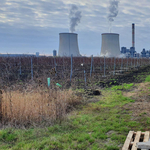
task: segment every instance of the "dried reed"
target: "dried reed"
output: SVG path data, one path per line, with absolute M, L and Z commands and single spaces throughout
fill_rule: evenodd
M 18 90 L 13 91 L 11 90 L 7 90 L 3 92 L 2 105 L 2 125 L 9 125 L 19 127 L 23 126 L 26 127 L 33 125 L 34 126 L 38 125 L 47 124 L 47 125 L 52 124 L 56 121 L 60 121 L 65 118 L 66 115 L 68 111 L 68 108 L 70 108 L 75 105 L 81 103 L 81 101 L 79 97 L 77 97 L 71 89 L 62 91 L 63 90 L 57 89 L 45 89 L 47 90 L 37 88 L 31 91 L 27 90 L 25 90 L 22 92 Z

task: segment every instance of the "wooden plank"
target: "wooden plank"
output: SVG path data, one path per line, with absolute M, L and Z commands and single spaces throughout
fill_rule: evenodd
M 140 141 L 141 131 L 138 131 L 136 134 L 134 142 L 131 150 L 137 150 L 136 143 L 138 143 Z
M 145 133 L 143 142 L 148 142 L 149 141 L 149 137 L 150 135 L 149 131 L 146 131 Z
M 129 148 L 130 143 L 132 139 L 134 131 L 130 131 L 127 137 L 123 147 L 122 150 L 128 150 Z

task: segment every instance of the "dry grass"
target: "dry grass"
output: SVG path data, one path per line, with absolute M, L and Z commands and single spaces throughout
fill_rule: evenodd
M 66 115 L 69 109 L 77 104 L 81 103 L 81 99 L 75 95 L 75 94 L 71 89 L 62 91 L 63 90 L 57 89 L 48 89 L 44 90 L 39 88 L 32 90 L 27 90 L 21 91 L 17 90 L 13 91 L 11 90 L 7 90 L 3 92 L 2 105 L 2 125 L 12 125 L 18 127 L 23 127 L 21 126 L 27 127 L 32 125 L 35 126 L 39 125 L 48 124 L 46 125 L 52 124 L 56 121 L 60 121 L 65 118 Z

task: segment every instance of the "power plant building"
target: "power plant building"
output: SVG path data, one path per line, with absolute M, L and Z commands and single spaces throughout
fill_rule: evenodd
M 59 47 L 58 56 L 64 57 L 62 56 L 70 57 L 72 54 L 74 57 L 78 57 L 81 56 L 79 52 L 78 41 L 78 34 L 72 33 L 60 33 L 59 36 Z
M 120 34 L 112 33 L 103 33 L 102 35 L 102 39 L 101 52 L 100 56 L 112 57 L 116 57 L 120 55 L 121 54 L 120 51 L 119 35 Z
M 57 51 L 55 50 L 53 50 L 53 57 L 56 57 L 57 55 Z

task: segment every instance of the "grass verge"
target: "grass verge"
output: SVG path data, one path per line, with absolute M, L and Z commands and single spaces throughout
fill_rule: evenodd
M 144 125 L 137 121 L 133 121 L 131 117 L 131 112 L 125 109 L 123 109 L 123 105 L 130 103 L 134 103 L 134 100 L 127 98 L 122 95 L 122 91 L 118 91 L 109 89 L 102 91 L 103 97 L 99 97 L 100 101 L 96 103 L 91 103 L 87 105 L 81 110 L 76 111 L 71 115 L 69 116 L 69 120 L 65 120 L 59 124 L 45 128 L 40 129 L 40 128 L 31 129 L 25 130 L 18 130 L 10 128 L 0 131 L 0 143 L 1 147 L 0 149 L 7 150 L 7 149 L 18 150 L 21 148 L 23 150 L 35 149 L 39 150 L 43 149 L 44 150 L 55 150 L 53 149 L 62 150 L 105 150 L 119 150 L 122 146 L 125 140 L 127 135 L 130 130 L 135 130 L 135 131 L 139 130 L 143 131 L 145 126 L 148 122 L 146 119 Z

